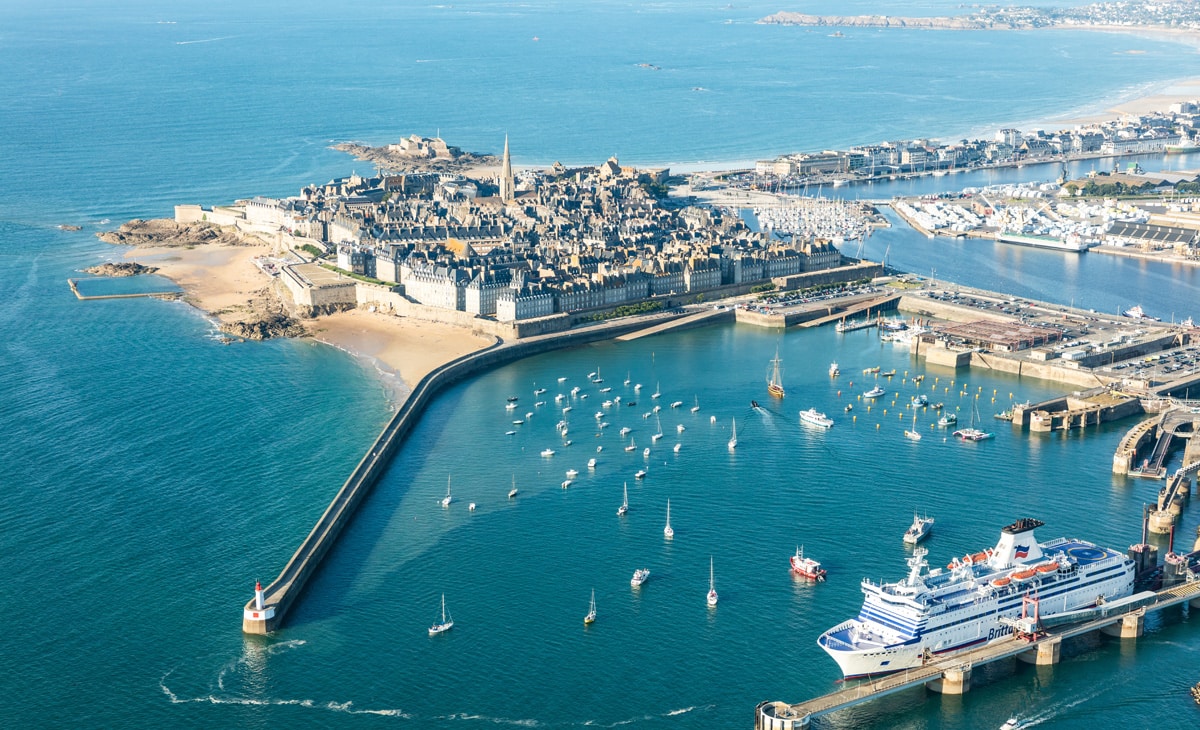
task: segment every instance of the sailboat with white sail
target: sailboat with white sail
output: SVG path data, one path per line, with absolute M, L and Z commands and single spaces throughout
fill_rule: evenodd
M 453 628 L 454 624 L 452 617 L 448 616 L 445 605 L 445 597 L 442 593 L 442 606 L 441 623 L 435 622 L 428 630 L 429 635 L 431 636 L 443 633 Z
M 625 516 L 628 512 L 629 509 L 628 498 L 627 481 L 624 484 L 624 497 L 622 505 L 618 508 L 617 513 L 618 516 Z
M 667 503 L 666 518 L 666 524 L 664 528 L 664 535 L 666 539 L 673 539 L 674 531 L 670 523 L 670 502 L 668 497 Z
M 732 435 L 727 444 L 729 451 L 734 451 L 738 444 L 736 429 L 736 417 L 732 421 Z
M 512 478 L 512 486 L 508 494 L 508 498 L 511 499 L 515 498 L 518 494 L 518 489 L 515 484 L 515 473 Z
M 446 495 L 441 501 L 441 506 L 445 508 L 449 506 L 452 502 L 450 476 L 448 475 Z
M 594 589 L 592 589 L 589 612 L 585 616 L 583 620 L 585 625 L 591 624 L 595 622 L 597 614 L 595 600 Z
M 718 594 L 715 589 L 713 566 L 713 560 L 710 555 L 710 588 L 707 595 L 707 605 L 714 608 L 718 602 Z

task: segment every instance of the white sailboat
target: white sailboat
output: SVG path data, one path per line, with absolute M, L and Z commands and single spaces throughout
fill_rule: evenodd
M 656 423 L 657 429 L 655 434 L 652 434 L 652 442 L 656 442 L 662 438 L 663 436 L 661 425 L 661 421 L 656 415 Z
M 699 412 L 700 408 L 698 404 L 698 396 L 696 396 L 695 399 L 695 403 L 691 410 L 692 413 L 696 413 Z
M 904 431 L 904 437 L 914 441 L 921 441 L 921 434 L 916 429 L 916 414 L 914 414 L 911 428 Z
M 660 383 L 656 383 L 656 388 L 655 392 L 651 394 L 651 399 L 657 399 L 661 397 Z
M 664 529 L 664 535 L 666 539 L 672 539 L 674 535 L 674 531 L 670 523 L 670 502 L 668 497 L 667 503 L 666 522 Z
M 441 501 L 441 506 L 445 508 L 449 506 L 452 502 L 451 489 L 450 476 L 448 475 L 447 485 L 447 489 L 445 497 Z
M 508 494 L 508 498 L 512 499 L 516 497 L 518 493 L 518 489 L 515 485 L 515 473 L 512 478 L 512 486 Z
M 736 431 L 736 418 L 734 418 L 732 422 L 732 434 L 730 439 L 727 444 L 730 451 L 734 451 L 736 448 L 738 443 Z
M 594 588 L 592 590 L 590 605 L 589 611 L 583 620 L 585 625 L 593 623 L 596 619 L 596 609 L 594 593 Z
M 432 624 L 428 630 L 429 635 L 431 636 L 443 633 L 453 628 L 454 623 L 452 617 L 448 617 L 445 605 L 445 597 L 442 593 L 442 609 L 441 622 Z
M 622 505 L 618 508 L 617 513 L 618 516 L 624 516 L 627 514 L 629 507 L 628 503 L 628 499 L 627 482 L 624 482 L 624 497 Z
M 713 569 L 713 560 L 710 555 L 710 589 L 707 595 L 707 602 L 708 606 L 713 607 L 717 605 L 718 601 L 718 595 L 715 588 Z

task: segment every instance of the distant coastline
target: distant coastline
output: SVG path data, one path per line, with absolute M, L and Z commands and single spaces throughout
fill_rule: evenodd
M 758 24 L 790 25 L 812 27 L 869 28 L 891 28 L 941 30 L 1030 30 L 1039 27 L 1027 22 L 998 20 L 989 17 L 971 16 L 911 17 L 876 15 L 842 16 L 813 15 L 789 11 L 782 11 L 758 20 Z

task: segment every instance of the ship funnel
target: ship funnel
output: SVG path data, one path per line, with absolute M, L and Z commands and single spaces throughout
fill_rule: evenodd
M 1035 529 L 1043 525 L 1041 521 L 1030 518 L 1023 518 L 1003 528 L 991 560 L 992 566 L 997 569 L 1004 569 L 1020 563 L 1032 563 L 1042 559 L 1043 555 L 1034 533 Z

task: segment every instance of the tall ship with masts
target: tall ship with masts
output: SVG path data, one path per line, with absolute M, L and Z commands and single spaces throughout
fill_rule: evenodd
M 772 367 L 768 379 L 768 392 L 772 397 L 783 398 L 785 394 L 781 379 L 781 360 L 777 349 L 775 356 L 771 361 Z

